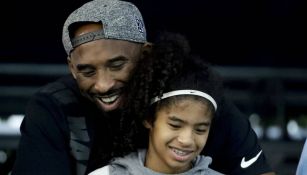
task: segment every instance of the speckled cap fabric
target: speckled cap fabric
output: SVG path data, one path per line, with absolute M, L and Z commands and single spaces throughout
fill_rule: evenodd
M 137 7 L 133 4 L 129 2 L 117 0 L 94 0 L 86 3 L 71 13 L 67 19 L 64 24 L 62 36 L 62 40 L 66 53 L 69 55 L 74 48 L 84 43 L 100 39 L 112 39 L 123 40 L 141 43 L 145 43 L 147 41 L 146 36 L 146 31 L 142 16 L 140 12 Z M 98 31 L 88 33 L 74 38 L 70 38 L 68 29 L 70 25 L 77 22 L 102 22 L 103 26 L 103 29 Z

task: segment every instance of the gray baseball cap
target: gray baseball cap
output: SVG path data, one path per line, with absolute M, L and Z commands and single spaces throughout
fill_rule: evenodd
M 137 7 L 133 4 L 129 2 L 117 0 L 94 0 L 86 3 L 71 13 L 67 19 L 64 24 L 62 36 L 62 40 L 66 53 L 69 55 L 72 50 L 76 47 L 84 43 L 100 39 L 113 39 L 130 41 L 140 43 L 144 43 L 147 41 L 146 36 L 146 31 L 142 16 L 140 12 Z M 72 24 L 79 22 L 101 22 L 103 26 L 102 30 L 97 31 L 88 33 L 74 38 L 70 38 L 69 31 L 68 27 Z

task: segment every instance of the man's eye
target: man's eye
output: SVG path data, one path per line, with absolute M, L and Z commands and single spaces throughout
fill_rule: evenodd
M 90 77 L 94 75 L 95 73 L 95 71 L 83 71 L 81 72 L 83 76 L 88 77 Z
M 111 70 L 118 70 L 122 68 L 123 66 L 124 68 L 124 66 L 126 62 L 127 61 L 122 60 L 120 61 L 113 62 L 112 64 L 109 65 L 109 66 Z

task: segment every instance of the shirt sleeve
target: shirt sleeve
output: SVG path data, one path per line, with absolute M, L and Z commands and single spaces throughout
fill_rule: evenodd
M 212 167 L 214 170 L 219 171 L 226 174 L 233 174 L 240 175 L 238 174 L 251 175 L 257 175 L 265 173 L 272 172 L 271 168 L 268 164 L 265 155 L 265 153 L 260 146 L 258 138 L 251 126 L 249 122 L 248 117 L 244 115 L 228 100 L 224 99 L 223 103 L 214 120 L 207 143 L 206 147 L 205 155 L 207 151 L 207 153 L 213 158 Z
M 36 175 L 47 174 L 67 175 L 71 174 L 69 148 L 67 141 L 67 135 L 64 134 L 65 123 L 65 119 L 61 118 L 62 115 L 57 104 L 50 99 L 42 95 L 35 95 L 30 101 L 27 107 L 25 116 L 20 128 L 21 134 L 16 160 L 12 172 L 13 175 L 26 174 Z

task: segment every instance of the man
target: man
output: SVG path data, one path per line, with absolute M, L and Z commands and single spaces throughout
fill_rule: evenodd
M 118 117 L 125 98 L 125 87 L 140 59 L 144 58 L 145 53 L 151 48 L 146 39 L 146 32 L 141 14 L 133 4 L 127 2 L 114 0 L 95 0 L 87 3 L 72 13 L 67 19 L 63 28 L 63 44 L 68 56 L 68 63 L 71 74 L 45 86 L 33 96 L 28 105 L 25 117 L 21 127 L 21 138 L 16 161 L 12 173 L 13 175 L 22 174 L 51 174 L 62 175 L 75 174 L 82 175 L 104 165 L 96 162 L 95 149 L 91 147 L 95 140 L 102 140 L 103 154 L 102 163 L 106 165 L 111 158 L 112 142 L 119 122 Z M 217 162 L 213 162 L 212 168 L 227 174 L 261 174 L 270 172 L 270 168 L 266 163 L 264 155 L 259 147 L 256 135 L 252 130 L 246 118 L 239 113 L 226 99 L 220 110 L 216 122 L 216 130 L 212 130 L 213 136 L 209 137 L 208 144 L 205 149 L 205 154 L 210 156 Z M 98 127 L 100 132 L 96 133 Z

